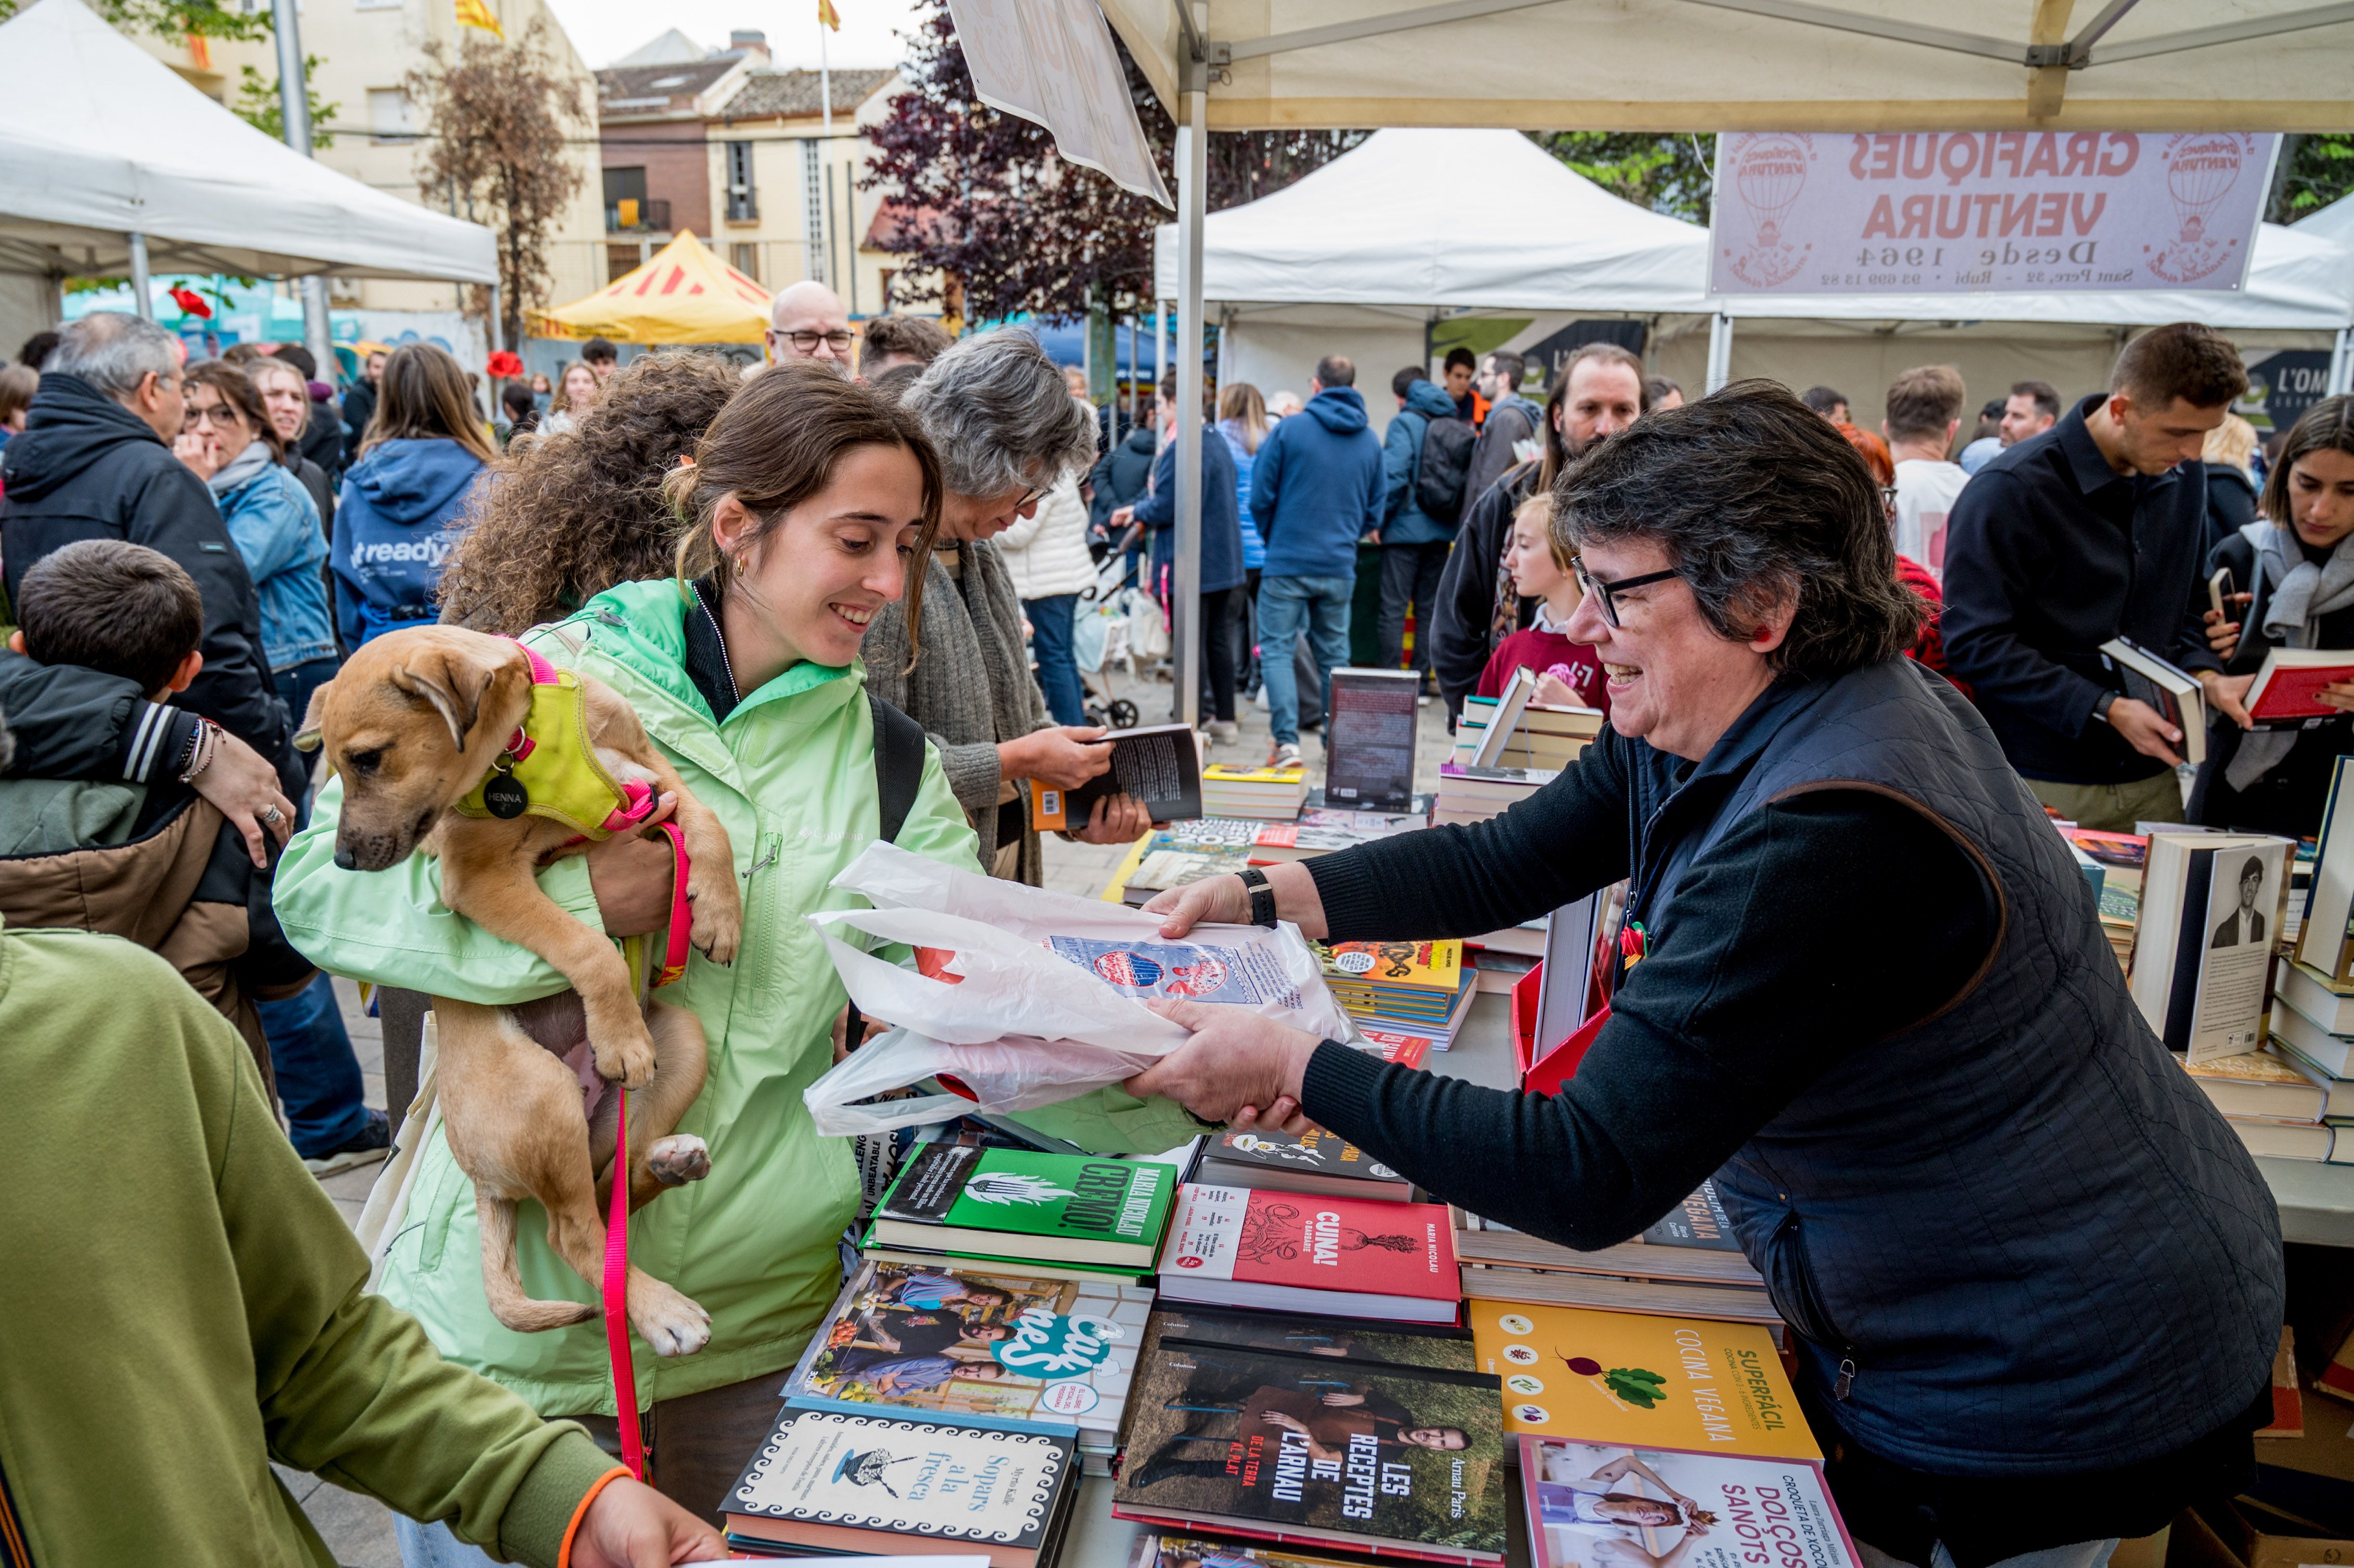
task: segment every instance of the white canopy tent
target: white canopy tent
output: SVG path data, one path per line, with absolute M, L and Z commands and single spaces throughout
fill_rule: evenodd
M 1943 130 L 2333 131 L 2354 120 L 2354 6 L 2338 0 L 2235 0 L 2223 11 L 2204 0 L 1999 0 L 1958 10 L 1945 0 L 1873 0 L 1868 7 L 1797 0 L 1102 0 L 1104 11 L 1178 123 L 1178 406 L 1196 407 L 1200 395 L 1206 131 L 1270 127 L 1458 126 L 1637 131 L 1924 131 Z M 1199 584 L 1198 429 L 1180 421 L 1176 497 L 1177 709 L 1189 722 L 1198 713 L 1199 678 L 1187 617 Z M 1720 380 L 1729 366 L 1729 318 L 1714 315 L 1710 376 Z
M 1481 347 L 1528 346 L 1581 316 L 1649 317 L 1663 371 L 1698 385 L 1706 367 L 1688 360 L 1695 332 L 1720 313 L 1741 323 L 1742 372 L 1877 388 L 1902 365 L 1953 357 L 1975 385 L 2033 375 L 2066 387 L 2096 381 L 2115 350 L 2117 329 L 2195 318 L 2268 348 L 2338 334 L 2354 323 L 2354 251 L 2303 226 L 2261 226 L 2245 288 L 2232 293 L 2137 291 L 1712 299 L 1706 294 L 1708 230 L 1635 207 L 1585 180 L 1514 131 L 1389 129 L 1281 192 L 1204 220 L 1203 290 L 1206 309 L 1225 328 L 1222 376 L 1298 389 L 1323 353 L 1343 353 L 1359 363 L 1362 385 L 1377 386 L 1395 366 L 1425 361 L 1426 324 L 1442 317 L 1509 313 L 1520 328 L 1463 334 Z M 1164 297 L 1177 292 L 1176 225 L 1156 232 L 1156 286 Z M 1717 328 L 1720 380 L 1732 371 L 1731 348 Z M 1368 396 L 1376 422 L 1386 422 L 1387 399 Z
M 495 241 L 490 229 L 427 210 L 333 171 L 241 121 L 122 36 L 78 0 L 40 0 L 0 27 L 0 59 L 7 63 L 10 90 L 0 97 L 0 272 L 33 281 L 129 272 L 143 302 L 148 270 L 287 276 L 323 274 L 497 284 Z

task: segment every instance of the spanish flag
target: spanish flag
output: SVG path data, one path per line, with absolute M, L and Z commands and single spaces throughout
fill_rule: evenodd
M 455 0 L 456 20 L 460 26 L 475 27 L 489 32 L 504 40 L 504 30 L 495 16 L 492 13 L 485 0 Z
M 821 22 L 831 30 L 839 31 L 841 26 L 840 16 L 831 0 L 818 0 L 818 16 Z

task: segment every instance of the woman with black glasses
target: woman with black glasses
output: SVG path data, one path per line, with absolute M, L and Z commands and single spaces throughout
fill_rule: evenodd
M 1152 904 L 1172 940 L 1199 921 L 1293 920 L 1311 938 L 1448 938 L 1511 925 L 1628 878 L 1625 959 L 1610 1012 L 1569 1084 L 1553 1097 L 1481 1089 L 1213 1007 L 1170 1006 L 1194 1039 L 1129 1086 L 1243 1127 L 1322 1125 L 1453 1203 L 1577 1249 L 1623 1243 L 1712 1176 L 1797 1344 L 1801 1390 L 1850 1531 L 1886 1561 L 1972 1568 L 2037 1553 L 2037 1568 L 2095 1568 L 2119 1538 L 2154 1533 L 2182 1506 L 2247 1484 L 2283 1314 L 2282 1254 L 2274 1202 L 2243 1144 L 2151 1033 L 2129 998 L 2073 859 L 1967 700 L 1907 658 L 1923 609 L 1896 578 L 1891 538 L 1870 471 L 1839 432 L 1774 383 L 1750 382 L 1638 422 L 1564 472 L 1553 524 L 1585 593 L 1567 634 L 1594 647 L 1607 675 L 1611 717 L 1600 739 L 1551 785 L 1500 817 L 1166 893 Z

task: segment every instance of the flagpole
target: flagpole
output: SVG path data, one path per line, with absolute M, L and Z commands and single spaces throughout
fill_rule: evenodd
M 821 91 L 823 133 L 830 138 L 832 134 L 830 88 L 830 72 L 828 63 L 827 37 L 828 29 L 821 13 L 820 26 L 821 65 Z

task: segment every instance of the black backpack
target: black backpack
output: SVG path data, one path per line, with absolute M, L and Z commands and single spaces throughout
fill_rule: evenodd
M 1424 513 L 1443 524 L 1459 517 L 1478 435 L 1469 422 L 1454 417 L 1429 419 L 1419 452 L 1414 491 L 1415 501 Z

